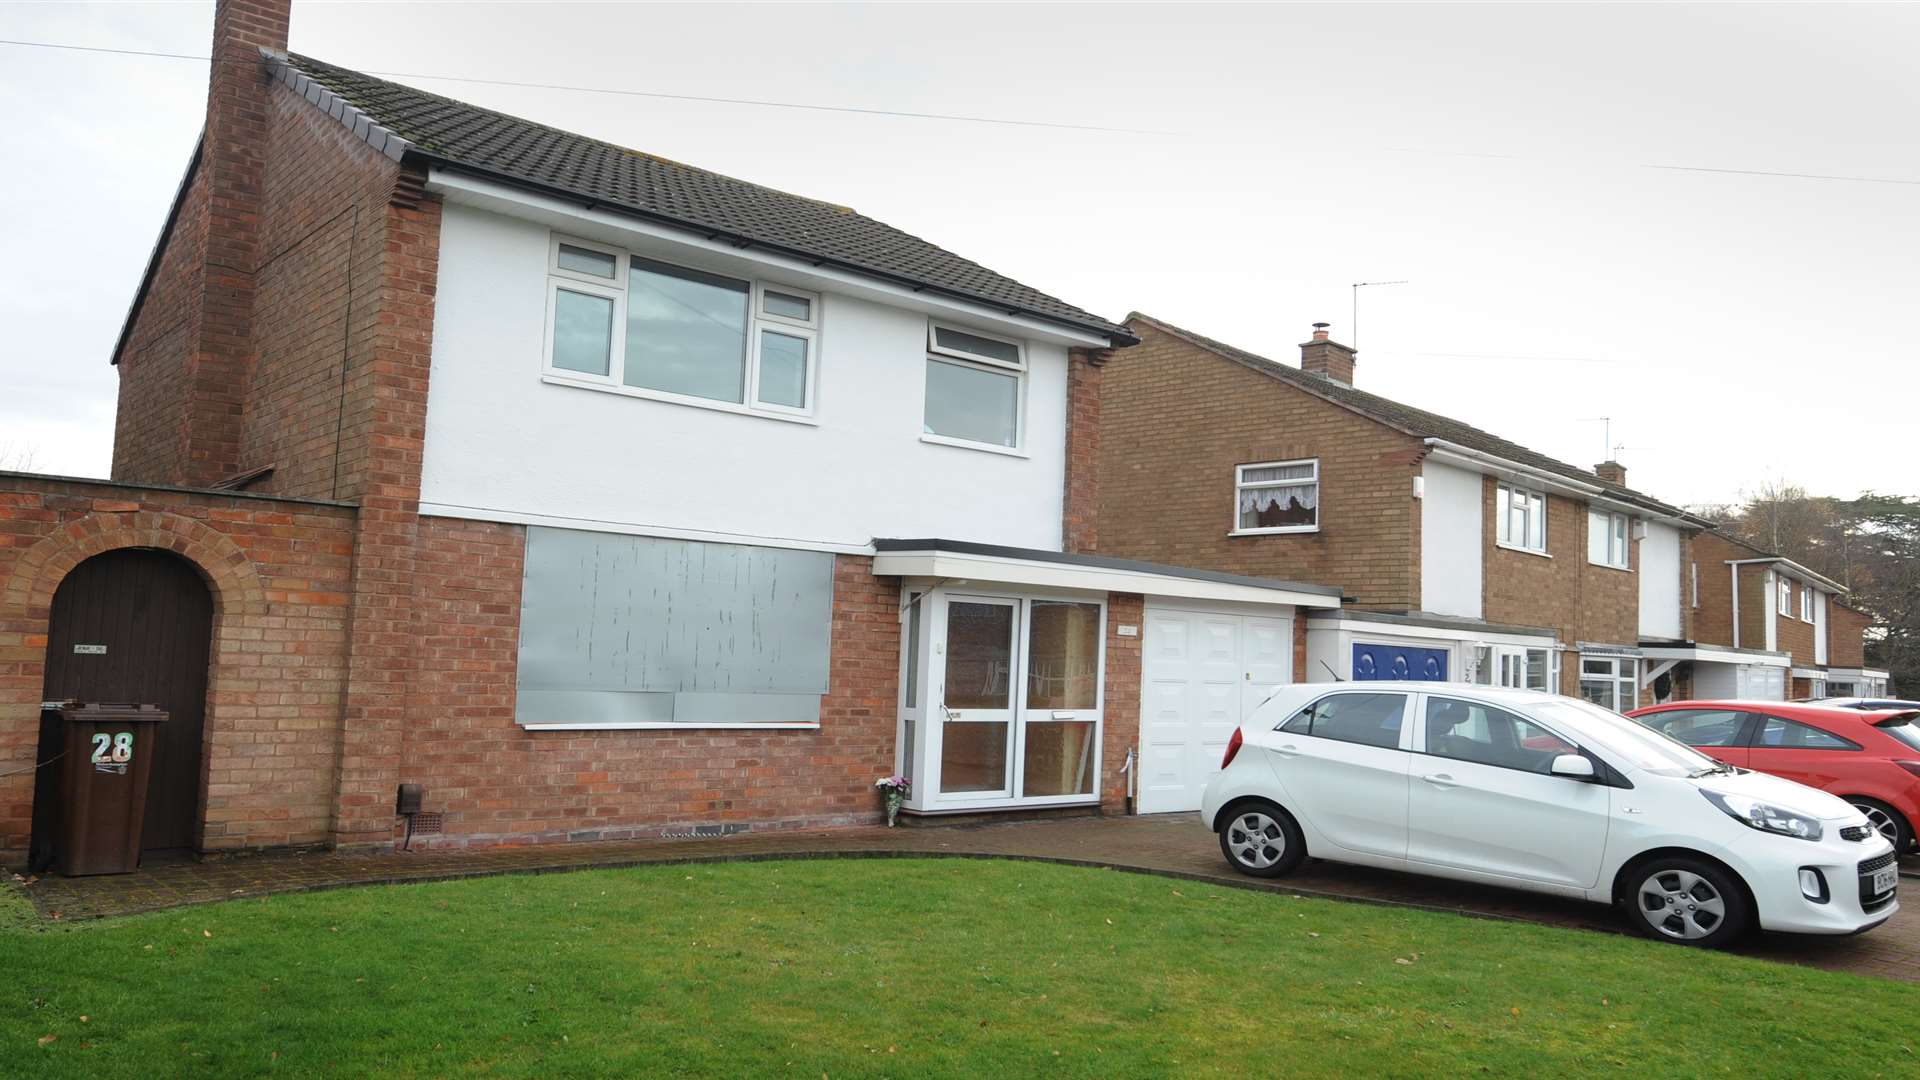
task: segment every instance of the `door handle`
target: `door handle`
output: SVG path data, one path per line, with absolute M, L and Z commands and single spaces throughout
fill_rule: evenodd
M 1272 748 L 1272 752 L 1283 757 L 1292 757 L 1297 756 L 1301 752 L 1292 744 L 1285 744 Z
M 1459 785 L 1450 775 L 1444 773 L 1426 775 L 1421 778 L 1428 783 L 1441 788 L 1451 788 Z

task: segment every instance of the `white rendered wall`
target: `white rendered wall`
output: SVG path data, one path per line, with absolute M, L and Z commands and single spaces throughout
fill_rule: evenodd
M 1681 606 L 1684 602 L 1680 564 L 1680 531 L 1665 524 L 1649 522 L 1639 546 L 1639 633 L 1644 638 L 1679 640 L 1682 635 Z
M 542 382 L 549 230 L 545 226 L 451 202 L 444 207 L 420 501 L 434 513 L 636 531 L 707 533 L 748 543 L 766 540 L 826 547 L 858 547 L 877 537 L 933 537 L 1058 550 L 1061 542 L 1067 365 L 1064 345 L 1029 341 L 1023 457 L 922 442 L 926 315 L 834 293 L 823 296 L 815 424 L 794 423 Z M 700 262 L 654 249 L 648 254 L 698 267 Z
M 1480 474 L 1427 460 L 1423 466 L 1424 490 L 1421 505 L 1421 609 L 1429 612 L 1477 618 L 1482 616 L 1484 484 Z

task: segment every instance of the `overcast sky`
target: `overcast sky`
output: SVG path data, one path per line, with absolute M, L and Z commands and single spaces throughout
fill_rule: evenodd
M 401 81 L 704 167 L 853 207 L 1109 318 L 1139 310 L 1288 363 L 1316 320 L 1352 341 L 1352 282 L 1408 280 L 1360 291 L 1358 384 L 1586 466 L 1603 458 L 1605 415 L 1633 486 L 1678 503 L 1721 501 L 1780 478 L 1825 493 L 1920 492 L 1912 455 L 1920 285 L 1920 6 L 1878 5 L 783 6 L 296 2 L 291 47 L 346 67 L 1130 128 L 1166 134 L 1110 133 L 727 105 L 416 79 Z M 0 458 L 30 452 L 38 471 L 106 475 L 117 382 L 107 358 L 204 115 L 204 63 L 0 46 L 0 113 L 8 117 L 11 166 L 0 172 Z M 62 3 L 0 6 L 0 38 L 206 54 L 211 3 Z M 1900 182 L 1803 179 L 1651 166 L 1814 174 Z

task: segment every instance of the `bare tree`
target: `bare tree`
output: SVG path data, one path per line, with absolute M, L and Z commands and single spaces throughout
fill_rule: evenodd
M 38 464 L 38 455 L 35 447 L 31 444 L 9 442 L 0 444 L 0 471 L 23 472 L 36 472 Z

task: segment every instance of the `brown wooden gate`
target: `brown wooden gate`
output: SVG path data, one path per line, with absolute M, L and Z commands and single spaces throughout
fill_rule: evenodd
M 171 715 L 162 728 L 151 770 L 142 841 L 142 850 L 191 848 L 195 840 L 213 605 L 207 586 L 193 565 L 167 552 L 149 549 L 121 549 L 97 555 L 77 565 L 58 587 L 52 604 L 43 699 L 156 704 Z

